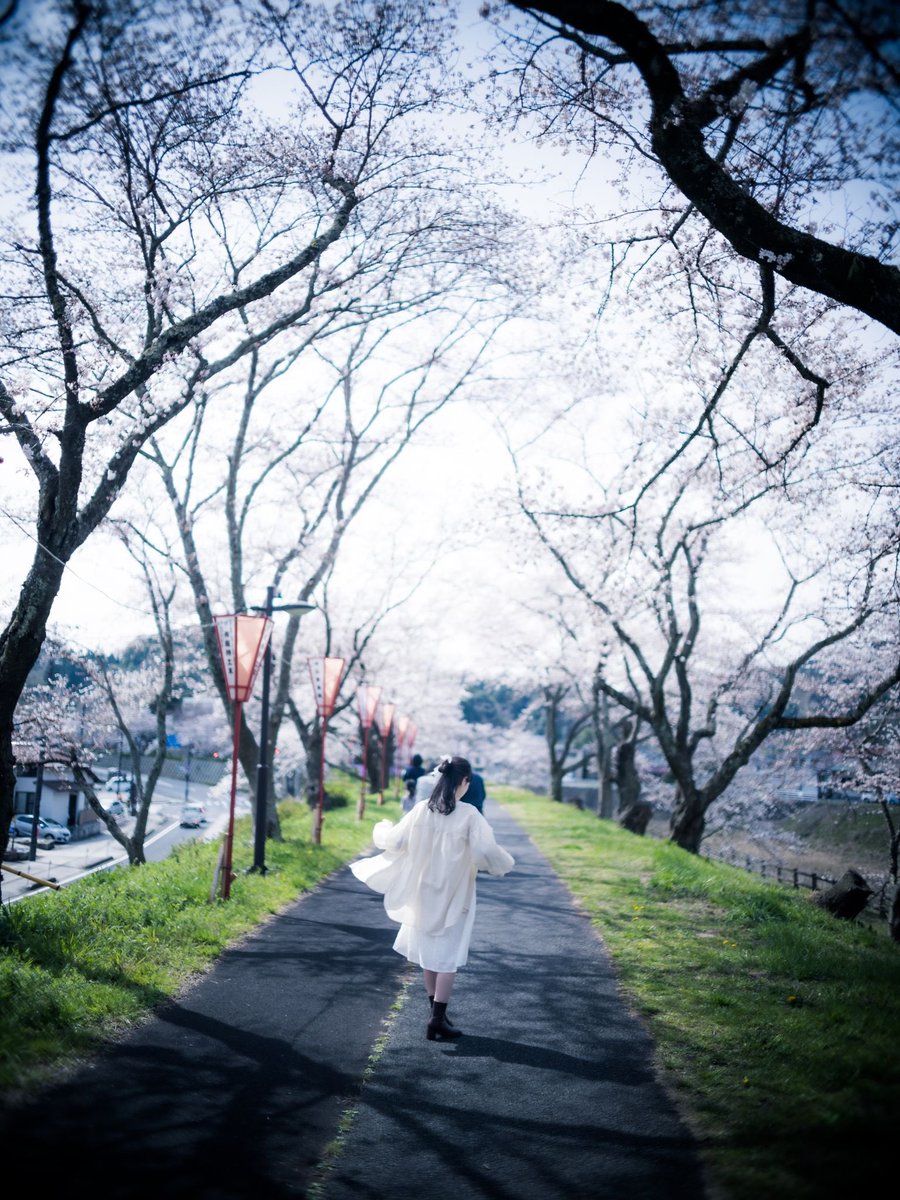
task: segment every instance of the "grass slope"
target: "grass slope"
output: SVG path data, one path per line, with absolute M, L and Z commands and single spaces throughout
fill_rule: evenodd
M 835 920 L 809 904 L 809 896 L 690 854 L 658 839 L 637 837 L 586 812 L 514 789 L 494 787 L 490 792 L 524 827 L 591 917 L 613 960 L 625 998 L 651 1029 L 663 1074 L 695 1131 L 719 1193 L 726 1200 L 820 1200 L 875 1186 L 893 1170 L 895 1114 L 900 1110 L 900 948 L 872 929 Z M 285 841 L 267 844 L 267 875 L 245 874 L 253 858 L 249 820 L 237 823 L 231 900 L 208 902 L 218 846 L 187 843 L 164 862 L 91 876 L 57 893 L 39 895 L 0 911 L 0 1082 L 8 1103 L 58 1076 L 60 1071 L 153 1012 L 214 962 L 222 951 L 367 847 L 374 819 L 400 817 L 397 801 L 370 807 L 362 824 L 355 819 L 356 782 L 348 779 L 328 785 L 349 802 L 326 813 L 323 845 L 310 845 L 310 810 L 298 803 L 279 805 Z
M 505 788 L 491 792 L 524 827 L 589 914 L 610 953 L 626 997 L 648 1024 L 667 1080 L 698 1135 L 714 1177 L 729 1200 L 821 1199 L 863 1189 L 893 1175 L 895 1115 L 900 1109 L 900 1056 L 896 1036 L 900 1014 L 900 949 L 872 929 L 833 919 L 809 903 L 809 896 L 684 852 L 670 843 L 635 836 L 589 813 Z

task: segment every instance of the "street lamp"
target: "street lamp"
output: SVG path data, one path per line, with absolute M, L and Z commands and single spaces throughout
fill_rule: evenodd
M 387 743 L 390 732 L 396 705 L 392 703 L 386 703 L 381 706 L 378 721 L 382 742 L 382 784 L 378 804 L 384 805 L 384 794 L 387 784 L 388 763 L 387 752 Z
M 308 663 L 317 705 L 317 711 L 320 718 L 320 761 L 318 802 L 313 821 L 312 844 L 320 844 L 324 817 L 324 783 L 325 747 L 327 724 L 334 711 L 344 666 L 344 658 L 320 656 L 308 658 Z
M 191 764 L 192 758 L 193 742 L 188 742 L 186 749 L 185 780 L 184 795 L 184 804 L 185 808 L 189 805 L 190 799 Z
M 30 833 L 28 860 L 32 862 L 36 861 L 37 838 L 40 824 L 40 813 L 44 776 L 44 768 L 45 764 L 43 747 L 40 747 L 39 756 L 36 766 L 36 777 L 34 798 L 32 827 Z
M 357 819 L 362 820 L 364 815 L 368 764 L 368 747 L 369 731 L 374 720 L 382 690 L 380 686 L 361 684 L 357 694 L 360 720 L 363 732 L 363 747 L 360 797 L 357 809 Z
M 265 847 L 267 828 L 267 809 L 269 790 L 269 701 L 272 661 L 271 638 L 266 643 L 263 661 L 261 728 L 259 740 L 256 785 L 256 820 L 254 832 L 254 860 L 249 872 L 266 873 L 265 858 Z M 282 605 L 274 605 L 275 588 L 271 584 L 266 591 L 266 602 L 264 606 L 250 606 L 256 611 L 262 612 L 269 620 L 274 612 L 283 612 L 299 617 L 317 607 L 313 603 L 299 602 Z
M 268 615 L 255 616 L 242 613 L 213 616 L 225 682 L 229 697 L 234 706 L 234 722 L 229 822 L 222 857 L 222 899 L 229 899 L 232 871 L 236 786 L 241 719 L 243 703 L 250 697 L 263 656 L 271 635 L 272 620 Z

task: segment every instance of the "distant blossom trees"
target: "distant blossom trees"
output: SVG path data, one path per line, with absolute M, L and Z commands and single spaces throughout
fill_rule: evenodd
M 842 457 L 840 425 L 829 419 L 807 446 L 803 461 L 776 484 L 764 485 L 747 465 L 741 445 L 686 451 L 647 494 L 642 494 L 642 470 L 631 463 L 603 490 L 577 495 L 571 485 L 555 495 L 521 477 L 521 511 L 573 590 L 594 612 L 597 642 L 606 641 L 595 670 L 596 689 L 652 732 L 675 785 L 670 834 L 679 845 L 696 852 L 703 838 L 707 811 L 761 746 L 777 732 L 852 727 L 898 689 L 898 513 L 889 489 L 873 500 Z
M 458 212 L 438 202 L 440 163 L 429 155 L 428 111 L 440 93 L 448 18 L 439 6 L 404 3 L 387 6 L 355 0 L 337 10 L 326 4 L 283 13 L 264 3 L 230 8 L 176 5 L 172 0 L 94 8 L 50 1 L 7 13 L 2 30 L 8 192 L 1 234 L 5 284 L 0 306 L 0 434 L 9 440 L 3 468 L 29 481 L 17 520 L 34 528 L 35 556 L 0 638 L 0 820 L 5 830 L 13 805 L 13 716 L 29 671 L 36 660 L 66 564 L 109 514 L 137 460 L 169 424 L 199 404 L 211 411 L 222 394 L 235 388 L 235 368 L 249 360 L 259 379 L 275 375 L 311 332 L 348 331 L 377 312 L 401 312 L 410 294 L 393 296 L 387 262 L 417 263 L 417 231 L 427 227 L 433 249 L 418 264 L 418 295 L 435 294 L 444 237 L 443 266 L 456 262 L 464 229 Z M 306 396 L 296 425 L 308 425 L 319 401 Z
M 671 836 L 689 849 L 699 848 L 709 807 L 759 747 L 777 730 L 851 726 L 896 692 L 900 673 L 896 636 L 896 456 L 890 433 L 898 373 L 896 169 L 897 25 L 895 6 L 700 4 L 488 4 L 502 43 L 494 61 L 494 102 L 501 118 L 582 160 L 566 244 L 605 378 L 572 380 L 582 423 L 561 452 L 559 427 L 544 441 L 541 465 L 519 456 L 520 510 L 573 589 L 594 610 L 601 649 L 594 681 L 601 692 L 652 730 L 676 786 Z

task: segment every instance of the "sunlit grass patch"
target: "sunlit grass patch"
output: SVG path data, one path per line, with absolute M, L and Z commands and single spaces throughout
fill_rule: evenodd
M 587 912 L 609 952 L 628 1003 L 647 1023 L 672 1092 L 682 1103 L 727 1200 L 811 1200 L 873 1185 L 892 1168 L 893 1129 L 900 1104 L 900 1060 L 894 1035 L 900 1015 L 900 948 L 867 927 L 834 919 L 811 904 L 808 895 L 720 863 L 713 863 L 657 839 L 638 837 L 589 813 L 520 790 L 495 788 L 491 792 L 524 827 Z
M 220 843 L 186 842 L 163 861 L 90 875 L 63 889 L 0 908 L 0 1089 L 20 1091 L 50 1076 L 58 1065 L 136 1023 L 212 965 L 227 947 L 367 848 L 374 820 L 399 816 L 399 804 L 391 800 L 370 809 L 362 823 L 356 820 L 357 782 L 339 778 L 328 790 L 347 789 L 348 804 L 326 811 L 322 845 L 311 844 L 312 818 L 307 804 L 289 802 L 279 807 L 284 840 L 266 842 L 266 873 L 247 873 L 254 859 L 250 817 L 236 821 L 233 861 L 236 875 L 229 900 L 210 897 Z

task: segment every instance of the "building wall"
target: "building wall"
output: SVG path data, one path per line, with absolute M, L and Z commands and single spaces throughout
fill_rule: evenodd
M 40 815 L 57 821 L 71 830 L 73 838 L 89 836 L 98 832 L 103 826 L 88 804 L 84 794 L 71 779 L 65 779 L 45 769 L 40 804 Z M 37 780 L 32 774 L 17 777 L 14 795 L 14 813 L 33 813 Z

